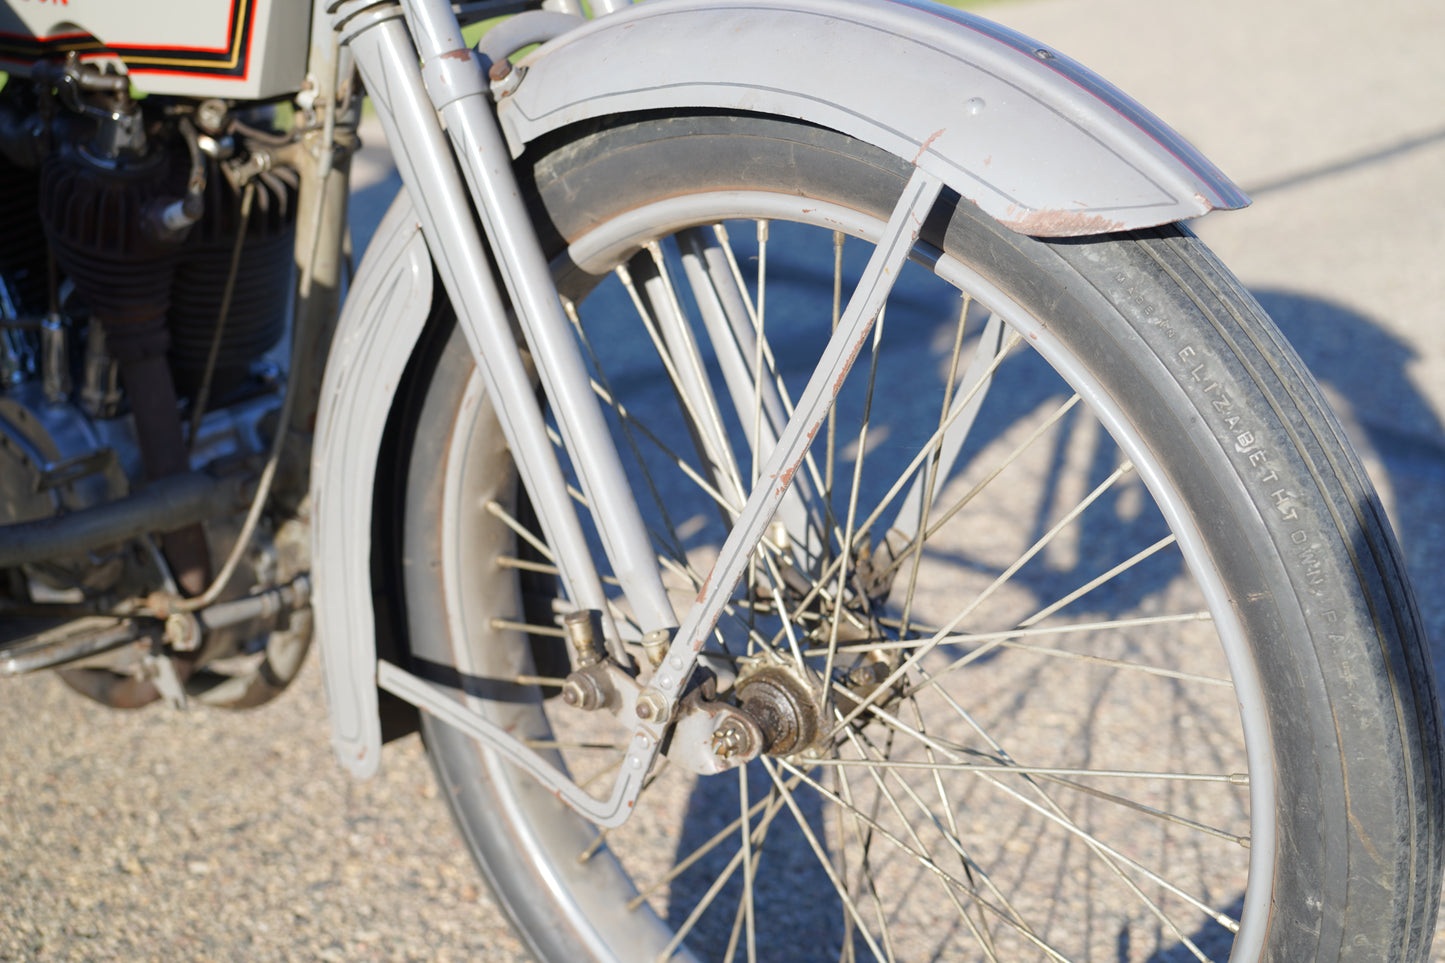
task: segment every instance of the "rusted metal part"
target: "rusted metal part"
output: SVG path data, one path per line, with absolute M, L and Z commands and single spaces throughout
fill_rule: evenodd
M 763 666 L 740 677 L 737 689 L 743 713 L 756 723 L 762 734 L 761 750 L 771 755 L 785 756 L 806 748 L 817 739 L 821 729 L 821 703 L 812 688 L 796 667 L 777 664 Z
M 1128 226 L 1125 222 L 1085 211 L 1055 210 L 1036 210 L 1026 211 L 1011 205 L 1007 215 L 999 220 L 1005 227 L 1018 233 L 1034 236 L 1064 237 L 1098 235 L 1125 230 Z

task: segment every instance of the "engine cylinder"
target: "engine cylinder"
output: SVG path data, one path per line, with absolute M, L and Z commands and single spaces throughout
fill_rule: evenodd
M 290 294 L 289 278 L 293 261 L 295 189 L 274 176 L 255 180 L 255 193 L 212 381 L 211 398 L 220 399 L 243 383 L 251 364 L 277 343 L 283 333 Z M 179 394 L 194 395 L 203 377 L 228 277 L 236 232 L 240 230 L 240 196 L 231 184 L 214 170 L 207 183 L 205 215 L 193 230 L 188 246 L 178 261 L 172 290 L 169 318 L 171 337 L 171 363 Z
M 169 344 L 164 323 L 180 245 L 171 240 L 158 240 L 147 228 L 154 207 L 183 193 L 165 151 L 134 160 L 103 162 L 76 149 L 53 153 L 42 166 L 39 188 L 39 208 L 55 257 L 97 319 L 105 325 L 111 352 L 122 362 L 163 354 Z

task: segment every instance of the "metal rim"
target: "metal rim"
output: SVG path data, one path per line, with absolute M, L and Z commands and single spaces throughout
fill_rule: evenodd
M 994 286 L 960 262 L 920 248 L 916 259 L 929 262 L 939 277 L 969 293 L 1021 335 L 1080 394 L 1140 472 L 1176 537 L 1212 612 L 1233 676 L 1242 716 L 1250 773 L 1270 773 L 1264 709 L 1244 634 L 1232 616 L 1220 581 L 1211 577 L 1203 539 L 1175 495 L 1152 468 L 1142 439 L 1093 378 L 1060 346 L 1050 332 Z M 787 220 L 862 238 L 876 233 L 881 225 L 875 218 L 835 205 L 765 192 L 729 192 L 683 196 L 652 204 L 605 223 L 570 246 L 572 262 L 594 272 L 625 253 L 686 226 L 711 223 L 719 216 Z M 454 452 L 447 458 L 446 493 L 442 516 L 445 531 L 457 534 L 444 541 L 443 569 L 449 598 L 468 598 L 460 577 L 476 564 L 467 557 L 472 541 L 466 537 L 467 484 L 457 466 L 467 465 L 468 436 L 458 432 Z M 519 808 L 507 818 L 533 831 L 517 843 L 542 870 L 551 889 L 579 932 L 595 928 L 599 910 L 577 903 L 579 889 L 566 879 L 575 863 L 549 854 L 551 822 L 531 819 Z M 1271 779 L 1250 779 L 1250 878 L 1267 881 L 1271 878 L 1274 849 L 1274 786 Z M 1267 884 L 1248 887 L 1233 951 L 1234 958 L 1253 958 L 1262 942 L 1269 897 Z M 467 613 L 463 604 L 448 611 L 452 639 L 482 638 L 496 634 L 477 627 L 483 613 Z M 527 779 L 494 762 L 489 775 L 502 787 Z M 472 652 L 457 652 L 458 664 L 484 675 L 485 664 L 474 663 Z M 477 380 L 473 379 L 463 410 L 481 401 Z M 592 929 L 598 950 L 608 937 Z M 498 788 L 499 799 L 516 799 L 506 788 Z M 660 922 L 654 919 L 638 929 L 652 932 Z M 491 712 L 490 704 L 473 700 L 478 711 Z

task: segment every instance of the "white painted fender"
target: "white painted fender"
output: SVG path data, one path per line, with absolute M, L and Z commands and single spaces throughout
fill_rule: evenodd
M 1076 236 L 1152 226 L 1246 205 L 1249 199 L 1188 143 L 1126 95 L 1071 59 L 995 24 L 945 7 L 906 0 L 650 0 L 567 33 L 520 60 L 521 80 L 499 103 L 499 115 L 514 153 L 545 132 L 597 117 L 630 111 L 717 108 L 796 118 L 834 129 L 915 162 L 1011 229 L 1036 236 Z
M 432 307 L 434 270 L 410 199 L 403 190 L 376 231 L 345 302 L 327 362 L 313 445 L 311 479 L 313 604 L 334 748 L 342 764 L 360 778 L 372 775 L 379 764 L 381 743 L 377 688 L 376 631 L 371 570 L 375 480 L 383 437 L 396 390 Z
M 1068 236 L 1150 226 L 1247 204 L 1245 196 L 1189 145 L 1119 91 L 1067 58 L 980 19 L 948 10 L 893 0 L 655 0 L 590 23 L 539 48 L 519 65 L 520 84 L 502 98 L 499 113 L 512 151 L 562 126 L 611 114 L 653 109 L 726 108 L 798 118 L 838 130 L 916 162 L 1013 230 L 1043 236 Z M 318 633 L 336 753 L 352 774 L 365 777 L 376 771 L 381 747 L 376 684 L 376 633 L 370 565 L 374 486 L 383 434 L 398 384 L 431 308 L 434 272 L 411 203 L 403 192 L 373 237 L 341 316 L 327 365 L 313 455 L 313 581 Z

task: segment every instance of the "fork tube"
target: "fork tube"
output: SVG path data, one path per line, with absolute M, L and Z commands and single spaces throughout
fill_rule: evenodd
M 427 94 L 442 118 L 462 168 L 548 397 L 552 401 L 562 437 L 591 510 L 606 554 L 644 632 L 676 626 L 676 618 L 662 583 L 655 553 L 565 313 L 511 165 L 511 159 L 496 121 L 477 55 L 466 46 L 448 0 L 402 0 L 417 42 Z
M 548 539 L 554 549 L 563 582 L 570 598 L 580 607 L 602 611 L 607 625 L 607 602 L 600 578 L 588 560 L 588 545 L 548 437 L 532 384 L 508 322 L 508 308 L 495 282 L 471 215 L 471 207 L 418 71 L 416 54 L 402 20 L 365 13 L 343 27 L 394 153 L 401 178 L 412 195 L 431 254 L 492 397 L 497 399 L 496 412 Z

